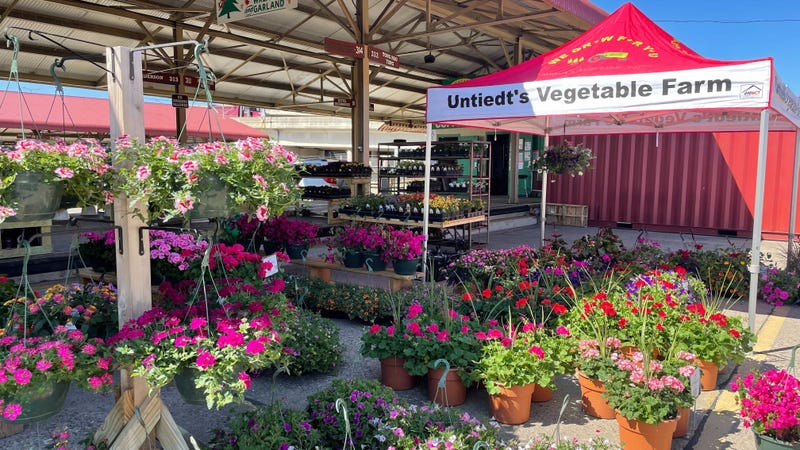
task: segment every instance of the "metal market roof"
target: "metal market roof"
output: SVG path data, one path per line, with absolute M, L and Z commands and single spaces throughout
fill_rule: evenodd
M 351 76 L 353 59 L 325 52 L 323 42 L 326 37 L 349 42 L 358 41 L 356 4 L 368 2 L 369 30 L 363 40 L 370 48 L 385 50 L 399 57 L 399 67 L 371 64 L 370 101 L 375 105 L 370 119 L 419 124 L 424 121 L 426 89 L 447 79 L 485 75 L 512 65 L 515 43 L 519 42 L 524 60 L 548 51 L 576 37 L 607 15 L 586 0 L 290 0 L 298 6 L 222 25 L 216 23 L 215 0 L 0 0 L 0 27 L 20 40 L 19 76 L 22 81 L 53 83 L 52 69 L 65 85 L 104 89 L 106 81 L 104 53 L 106 46 L 140 47 L 186 40 L 207 41 L 209 51 L 199 57 L 216 77 L 214 102 L 277 108 L 330 115 L 351 116 L 349 107 L 334 107 L 333 98 L 352 98 Z M 176 51 L 171 47 L 148 50 L 143 54 L 144 69 L 166 75 L 189 76 L 192 82 L 199 75 L 190 45 Z M 145 83 L 145 94 L 167 96 L 177 91 L 166 79 L 159 83 Z M 0 75 L 10 74 L 13 50 L 0 45 Z M 67 60 L 63 68 L 50 66 L 65 56 Z M 195 87 L 185 88 L 191 99 L 197 92 Z M 79 54 L 90 60 L 69 60 Z M 435 62 L 425 63 L 427 55 L 435 56 Z M 243 4 L 255 0 L 231 0 Z

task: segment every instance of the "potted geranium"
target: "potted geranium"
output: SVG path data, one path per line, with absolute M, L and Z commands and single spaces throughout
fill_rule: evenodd
M 174 379 L 178 390 L 188 403 L 206 404 L 208 408 L 223 406 L 235 400 L 241 400 L 252 382 L 248 373 L 286 364 L 280 333 L 284 333 L 281 317 L 286 311 L 287 305 L 282 294 L 271 294 L 255 298 L 241 297 L 218 308 L 211 308 L 200 302 L 194 305 L 169 311 L 159 308 L 154 308 L 124 325 L 118 334 L 112 337 L 121 366 L 130 368 L 133 376 L 143 376 L 152 389 L 163 387 Z
M 416 273 L 416 269 L 423 251 L 423 246 L 426 239 L 424 235 L 417 233 L 410 229 L 405 228 L 403 229 L 390 229 L 385 250 L 387 257 L 391 259 L 393 268 L 396 273 L 404 275 L 412 275 Z
M 678 358 L 661 361 L 651 357 L 648 351 L 637 351 L 629 358 L 624 356 L 617 359 L 610 377 L 603 382 L 607 391 L 605 396 L 610 406 L 616 410 L 616 418 L 620 428 L 620 440 L 623 444 L 623 448 L 630 450 L 648 448 L 656 450 L 669 450 L 677 423 L 679 410 L 690 406 L 695 402 L 689 387 L 689 379 L 696 369 L 692 364 L 695 355 L 682 354 L 683 360 Z
M 131 201 L 131 206 L 138 215 L 149 220 L 166 220 L 176 216 L 185 216 L 191 212 L 199 217 L 228 217 L 231 211 L 253 211 L 260 222 L 282 213 L 286 207 L 298 201 L 302 193 L 294 178 L 295 171 L 292 164 L 297 157 L 279 144 L 274 144 L 266 139 L 249 138 L 232 143 L 216 142 L 184 147 L 175 140 L 162 137 L 154 138 L 144 143 L 123 135 L 115 144 L 119 174 L 118 187 Z
M 745 377 L 737 376 L 730 385 L 737 397 L 737 402 L 740 406 L 740 415 L 746 428 L 752 428 L 758 448 L 796 448 L 800 439 L 800 381 L 785 370 L 772 369 L 762 372 L 748 373 Z
M 526 422 L 530 414 L 531 398 L 537 382 L 546 383 L 553 377 L 545 364 L 545 353 L 536 337 L 536 326 L 532 323 L 526 323 L 519 329 L 511 324 L 476 333 L 477 338 L 483 342 L 481 357 L 478 362 L 477 371 L 490 397 L 490 413 L 499 422 L 509 424 L 518 424 Z
M 727 365 L 730 360 L 741 362 L 744 358 L 745 354 L 751 350 L 756 337 L 746 326 L 743 319 L 737 316 L 730 316 L 725 313 L 709 310 L 703 303 L 699 302 L 685 306 L 685 313 L 681 317 L 681 323 L 675 338 L 675 348 L 695 354 L 698 359 L 697 363 L 702 370 L 701 385 L 704 391 L 716 389 L 718 372 Z
M 438 294 L 432 293 L 426 297 L 427 304 L 413 303 L 407 309 L 402 321 L 403 332 L 408 335 L 411 342 L 404 349 L 403 356 L 406 360 L 405 366 L 412 375 L 427 375 L 429 399 L 438 403 L 451 406 L 463 403 L 466 398 L 466 387 L 472 384 L 477 378 L 475 367 L 480 357 L 481 345 L 475 334 L 481 325 L 468 315 L 463 315 L 450 308 L 446 301 L 441 302 Z M 443 387 L 441 382 L 444 377 L 445 382 Z M 446 360 L 446 366 L 440 363 Z
M 360 352 L 362 356 L 380 359 L 381 367 L 381 383 L 396 390 L 407 390 L 415 386 L 417 380 L 404 366 L 406 362 L 404 355 L 407 346 L 411 344 L 410 337 L 402 329 L 395 325 L 382 326 L 374 323 L 361 337 L 361 343 Z
M 2 149 L 0 155 L 0 222 L 15 215 L 17 220 L 24 221 L 51 219 L 61 200 L 62 193 L 77 198 L 79 206 L 89 206 L 110 203 L 114 200 L 109 188 L 112 174 L 108 152 L 95 140 L 87 140 L 77 141 L 69 145 L 62 142 L 52 143 L 29 139 L 17 141 L 14 149 Z
M 97 392 L 112 385 L 114 367 L 110 349 L 99 339 L 90 339 L 78 330 L 69 330 L 63 326 L 58 326 L 53 334 L 46 336 L 21 338 L 14 335 L 7 335 L 0 338 L 0 350 L 4 358 L 0 362 L 0 409 L 5 420 L 27 423 L 45 419 L 57 413 L 63 406 L 71 381 L 88 390 Z
M 533 169 L 539 172 L 547 172 L 553 174 L 569 174 L 573 176 L 582 175 L 589 168 L 594 157 L 591 149 L 587 148 L 583 143 L 575 144 L 566 140 L 557 145 L 552 145 L 543 150 L 533 164 Z

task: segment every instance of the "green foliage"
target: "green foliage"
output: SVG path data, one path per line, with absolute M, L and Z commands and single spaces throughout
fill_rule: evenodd
M 533 161 L 532 168 L 538 172 L 542 172 L 546 171 L 552 174 L 569 174 L 573 176 L 579 176 L 583 175 L 585 171 L 589 169 L 594 158 L 592 150 L 588 148 L 582 143 L 576 145 L 569 141 L 564 140 L 557 145 L 552 145 L 543 150 L 537 159 Z
M 339 328 L 329 319 L 323 318 L 317 313 L 301 309 L 297 309 L 294 316 L 287 320 L 287 329 L 291 331 L 286 334 L 282 342 L 285 348 L 292 356 L 289 361 L 289 373 L 294 376 L 309 373 L 330 373 L 335 371 L 340 364 L 344 348 L 339 339 Z
M 311 426 L 322 432 L 322 448 L 347 448 L 350 444 L 344 444 L 346 438 L 357 448 L 372 441 L 373 437 L 378 431 L 378 424 L 371 418 L 379 418 L 388 417 L 391 410 L 400 403 L 393 390 L 383 386 L 376 380 L 357 379 L 353 380 L 336 379 L 330 388 L 313 394 L 308 397 L 308 405 L 306 410 L 311 420 Z M 338 398 L 342 400 L 347 410 L 351 435 L 347 436 L 343 412 L 340 408 L 337 413 L 336 402 Z
M 619 236 L 614 233 L 610 227 L 603 227 L 598 229 L 597 233 L 593 236 L 586 235 L 574 241 L 572 245 L 572 258 L 576 260 L 585 261 L 592 261 L 596 264 L 610 266 L 615 263 L 620 253 L 624 250 L 624 246 Z
M 668 263 L 673 266 L 680 266 L 693 273 L 705 284 L 714 296 L 737 300 L 748 295 L 749 287 L 749 276 L 748 267 L 750 260 L 749 250 L 733 247 L 705 250 L 701 244 L 695 244 L 693 249 L 674 252 L 669 255 Z
M 636 352 L 630 359 L 622 357 L 618 360 L 610 377 L 604 380 L 604 386 L 607 391 L 604 395 L 611 407 L 617 410 L 619 414 L 631 420 L 637 420 L 652 424 L 657 424 L 677 416 L 679 408 L 688 407 L 694 404 L 694 399 L 689 388 L 689 376 L 696 369 L 686 360 L 673 360 L 659 361 L 653 360 L 640 352 Z
M 533 383 L 544 385 L 550 385 L 555 374 L 550 371 L 550 366 L 545 359 L 545 354 L 542 348 L 534 330 L 527 330 L 519 332 L 512 327 L 505 330 L 494 329 L 489 332 L 483 343 L 480 360 L 478 362 L 477 370 L 489 394 L 499 394 L 502 387 L 523 386 Z
M 637 275 L 658 267 L 666 260 L 667 254 L 660 246 L 658 242 L 650 240 L 644 237 L 639 237 L 636 244 L 632 249 L 627 249 L 620 252 L 618 256 L 618 262 L 628 270 L 633 275 Z
M 382 386 L 375 380 L 348 380 L 336 379 L 329 388 L 308 397 L 308 405 L 305 411 L 293 411 L 282 408 L 279 403 L 238 414 L 229 419 L 228 430 L 216 429 L 211 444 L 211 450 L 264 449 L 293 449 L 301 450 L 347 448 L 391 449 L 400 450 L 433 449 L 472 450 L 480 440 L 494 446 L 506 445 L 499 441 L 497 428 L 453 408 L 444 408 L 437 405 L 427 406 L 410 405 L 397 397 L 392 390 Z M 348 418 L 347 423 L 344 418 L 346 412 Z
M 320 431 L 312 427 L 309 422 L 308 414 L 304 411 L 293 410 L 282 407 L 281 403 L 278 401 L 269 405 L 231 417 L 228 421 L 228 430 L 216 429 L 210 444 L 211 450 L 260 449 L 272 449 L 293 448 L 297 450 L 313 450 L 320 445 L 322 437 Z
M 756 338 L 746 325 L 741 317 L 706 310 L 700 303 L 688 306 L 687 313 L 676 337 L 675 348 L 693 353 L 700 359 L 705 361 L 714 362 L 723 366 L 727 364 L 729 360 L 740 362 L 744 359 L 745 354 L 751 351 Z
M 44 294 L 32 300 L 22 297 L 6 303 L 8 314 L 3 316 L 3 320 L 8 320 L 5 326 L 21 333 L 23 327 L 27 327 L 27 335 L 44 336 L 52 334 L 58 326 L 65 326 L 72 329 L 77 329 L 91 338 L 98 337 L 106 339 L 116 327 L 117 315 L 117 292 L 112 284 L 92 283 L 85 285 L 74 283 L 67 286 L 57 284 L 48 288 Z M 27 307 L 27 315 L 23 310 Z
M 619 450 L 621 446 L 611 443 L 608 439 L 590 438 L 583 442 L 576 438 L 572 438 L 564 437 L 559 440 L 552 436 L 539 435 L 529 440 L 521 442 L 513 442 L 502 445 L 499 448 L 503 450 Z
M 378 288 L 353 285 L 341 283 L 328 283 L 322 280 L 303 276 L 297 277 L 290 276 L 286 281 L 286 294 L 292 301 L 300 306 L 326 314 L 344 314 L 350 319 L 355 319 L 370 323 L 380 319 L 391 317 L 392 300 L 388 291 Z

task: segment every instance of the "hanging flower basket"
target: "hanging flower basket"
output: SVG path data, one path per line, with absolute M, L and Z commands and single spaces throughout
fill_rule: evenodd
M 300 199 L 302 193 L 296 182 L 293 164 L 297 156 L 280 146 L 265 139 L 249 138 L 232 143 L 214 142 L 185 147 L 175 140 L 160 136 L 143 144 L 126 136 L 119 139 L 115 144 L 119 158 L 119 191 L 128 197 L 136 214 L 148 220 L 167 220 L 173 217 L 195 214 L 203 202 L 216 201 L 220 204 L 201 214 L 224 218 L 232 210 L 254 212 L 258 220 L 264 221 L 281 213 Z M 218 178 L 212 188 L 209 176 Z M 223 189 L 227 203 L 221 207 Z M 213 193 L 213 197 L 201 197 Z
M 541 173 L 546 171 L 551 174 L 569 174 L 573 176 L 581 176 L 588 170 L 594 157 L 592 150 L 586 147 L 582 143 L 576 145 L 568 141 L 563 141 L 561 144 L 547 147 L 533 163 L 533 169 Z
M 15 215 L 17 221 L 28 221 L 50 219 L 60 203 L 62 194 L 77 198 L 77 206 L 93 206 L 112 203 L 113 199 L 110 189 L 112 174 L 109 156 L 104 148 L 95 140 L 77 141 L 69 145 L 62 143 L 51 143 L 35 140 L 19 140 L 13 149 L 0 149 L 0 222 Z

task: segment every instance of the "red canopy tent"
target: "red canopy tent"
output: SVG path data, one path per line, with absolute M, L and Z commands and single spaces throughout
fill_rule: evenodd
M 21 96 L 18 92 L 7 91 L 0 94 L 0 128 L 17 129 L 24 128 L 27 134 L 33 130 L 46 131 L 56 136 L 59 132 L 81 133 L 110 133 L 109 103 L 107 99 L 63 96 L 63 104 L 60 96 L 26 93 Z M 209 110 L 205 107 L 189 107 L 186 112 L 186 124 L 184 134 L 191 139 L 205 140 L 220 139 L 242 139 L 248 137 L 267 137 L 266 133 Z M 145 103 L 143 116 L 146 136 L 177 136 L 175 110 L 170 104 Z
M 800 125 L 800 101 L 775 73 L 771 58 L 746 61 L 722 61 L 703 58 L 660 28 L 629 2 L 576 39 L 550 52 L 505 70 L 459 84 L 429 88 L 427 95 L 428 144 L 432 123 L 517 132 L 543 134 L 546 142 L 551 135 L 760 130 L 751 261 L 750 326 L 754 329 L 755 305 L 758 279 L 767 138 L 769 130 L 797 130 Z M 541 233 L 544 239 L 547 174 L 544 173 Z M 793 206 L 797 190 L 797 173 L 793 187 Z M 430 153 L 428 151 L 426 168 L 430 169 Z M 800 153 L 800 143 L 796 140 L 796 153 Z M 429 192 L 426 176 L 426 200 Z

